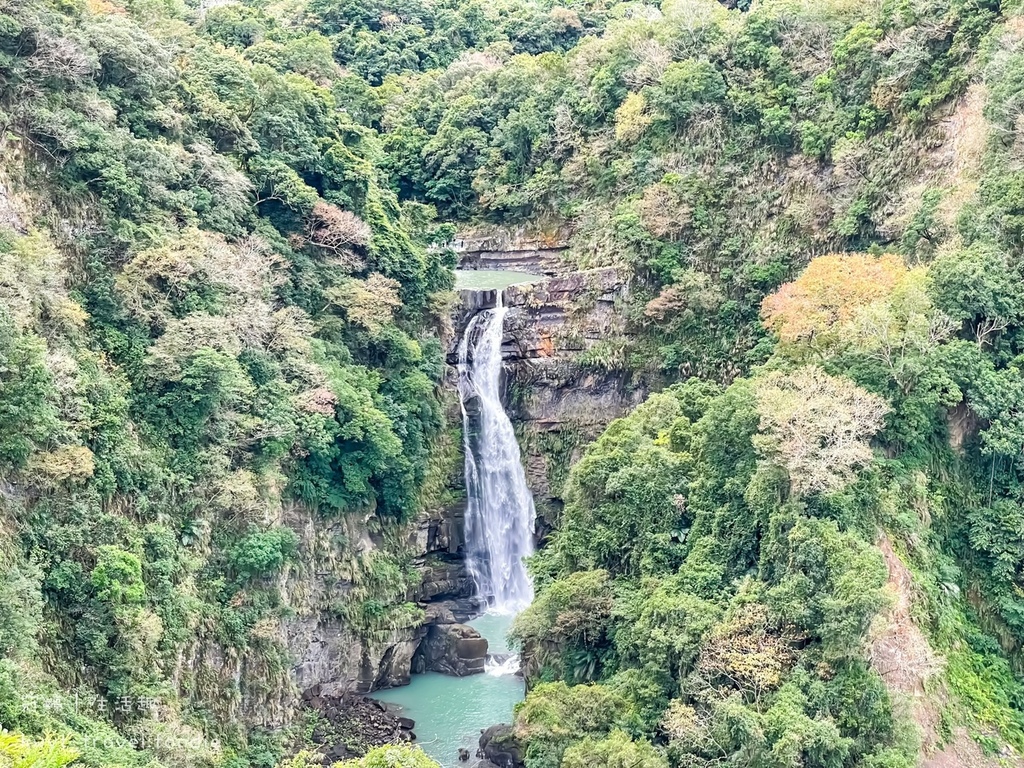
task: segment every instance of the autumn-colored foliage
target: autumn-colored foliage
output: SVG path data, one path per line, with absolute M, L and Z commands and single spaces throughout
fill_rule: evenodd
M 368 244 L 372 234 L 369 226 L 355 214 L 323 201 L 319 201 L 314 206 L 307 223 L 307 238 L 310 243 L 334 255 L 337 263 L 347 270 L 354 271 L 364 266 L 361 258 L 354 249 Z
M 857 470 L 871 463 L 872 457 L 870 440 L 881 428 L 890 407 L 883 398 L 865 391 L 848 379 L 831 376 L 816 366 L 806 366 L 791 372 L 773 371 L 755 382 L 755 388 L 761 433 L 752 439 L 764 458 L 784 468 L 789 474 L 792 494 L 832 493 L 855 481 Z
M 817 342 L 830 339 L 832 330 L 852 320 L 862 308 L 888 295 L 908 272 L 901 256 L 890 254 L 875 256 L 864 254 L 832 254 L 815 258 L 795 281 L 782 285 L 779 290 L 763 299 L 761 313 L 764 324 L 784 342 L 808 341 Z
M 717 627 L 711 634 L 701 652 L 698 662 L 698 671 L 710 681 L 723 681 L 756 697 L 779 687 L 796 656 L 794 648 L 797 638 L 772 627 L 768 609 L 763 604 L 751 603 L 740 608 L 735 615 Z

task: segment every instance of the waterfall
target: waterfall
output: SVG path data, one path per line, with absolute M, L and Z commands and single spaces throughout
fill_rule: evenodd
M 501 403 L 500 392 L 502 368 L 501 346 L 506 313 L 499 289 L 497 306 L 473 316 L 459 345 L 459 388 L 463 419 L 465 455 L 465 478 L 468 501 L 466 516 L 467 562 L 480 594 L 489 599 L 492 612 L 515 613 L 530 604 L 534 590 L 522 560 L 533 552 L 534 504 L 527 483 L 513 427 Z

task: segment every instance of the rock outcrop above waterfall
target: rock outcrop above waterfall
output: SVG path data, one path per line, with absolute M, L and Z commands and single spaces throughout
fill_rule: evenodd
M 521 271 L 547 275 L 562 274 L 565 270 L 564 255 L 568 248 L 570 232 L 563 227 L 556 227 L 546 230 L 527 228 L 488 227 L 462 231 L 455 240 L 453 246 L 460 256 L 460 268 Z

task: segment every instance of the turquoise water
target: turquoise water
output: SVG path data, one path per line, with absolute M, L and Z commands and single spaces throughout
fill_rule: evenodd
M 414 720 L 417 743 L 430 756 L 446 768 L 464 768 L 465 764 L 458 761 L 458 747 L 469 749 L 471 757 L 475 755 L 481 730 L 495 724 L 511 722 L 513 706 L 525 696 L 522 678 L 512 675 L 498 676 L 486 673 L 459 678 L 435 673 L 412 675 L 410 685 L 373 693 L 374 698 L 399 705 L 404 715 Z M 470 623 L 488 639 L 490 652 L 502 652 L 506 649 L 505 636 L 511 617 L 486 615 Z
M 506 270 L 455 270 L 455 289 L 460 290 L 481 290 L 502 289 L 515 284 L 535 282 L 545 280 L 543 276 L 525 272 Z
M 473 627 L 484 637 L 488 639 L 488 650 L 490 654 L 501 653 L 509 652 L 506 636 L 512 621 L 513 616 L 502 614 L 492 614 L 488 613 L 468 623 Z

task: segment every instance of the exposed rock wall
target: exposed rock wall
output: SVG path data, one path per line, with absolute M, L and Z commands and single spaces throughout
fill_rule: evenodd
M 595 354 L 601 345 L 629 345 L 629 331 L 622 305 L 628 296 L 629 286 L 621 272 L 613 267 L 573 272 L 568 252 L 568 236 L 563 230 L 547 234 L 503 230 L 476 231 L 459 239 L 460 268 L 515 269 L 549 276 L 543 281 L 512 286 L 502 292 L 502 303 L 509 307 L 503 351 L 506 368 L 506 401 L 519 434 L 529 481 L 542 516 L 556 514 L 561 504 L 562 485 L 570 465 L 578 459 L 584 446 L 598 435 L 610 421 L 628 412 L 647 395 L 647 387 L 629 374 L 603 364 L 600 355 Z M 496 304 L 498 291 L 461 291 L 461 304 L 455 316 L 457 339 L 473 315 Z M 455 343 L 449 351 L 449 362 L 455 364 L 457 349 Z
M 453 246 L 460 256 L 460 268 L 523 271 L 546 275 L 558 275 L 569 271 L 565 257 L 569 244 L 569 232 L 563 227 L 555 227 L 548 230 L 522 228 L 484 228 L 464 231 L 457 236 Z
M 226 649 L 215 636 L 203 637 L 184 651 L 172 676 L 178 686 L 229 721 L 277 728 L 293 719 L 304 693 L 313 690 L 331 698 L 408 684 L 416 653 L 434 628 L 459 626 L 482 612 L 462 556 L 462 504 L 425 514 L 410 527 L 371 532 L 372 515 L 328 519 L 300 505 L 287 506 L 283 522 L 300 535 L 298 558 L 273 586 L 282 618 L 260 624 L 250 635 L 248 651 L 242 655 Z M 460 645 L 451 665 L 467 673 L 482 670 L 482 660 L 474 662 Z M 386 586 L 372 581 L 382 571 L 401 571 L 404 580 Z M 384 613 L 369 622 L 362 612 L 367 600 L 384 606 Z
M 303 691 L 320 684 L 329 695 L 340 696 L 353 691 L 364 692 L 408 684 L 412 659 L 420 642 L 426 635 L 426 627 L 415 625 L 392 630 L 382 636 L 366 638 L 339 619 L 320 616 L 307 616 L 288 621 L 285 625 L 289 647 L 300 657 L 292 673 L 297 687 Z
M 433 671 L 456 676 L 466 676 L 484 672 L 489 642 L 475 629 L 463 624 L 435 624 L 430 626 L 426 637 L 419 647 L 413 661 L 413 671 L 417 673 Z
M 344 600 L 353 587 L 344 577 L 344 569 L 331 568 L 330 542 L 345 542 L 346 551 L 353 546 L 353 534 L 341 535 L 327 526 L 314 532 L 318 541 L 304 540 L 305 562 L 318 564 L 312 571 L 308 566 L 290 582 L 294 590 L 302 589 L 302 597 L 292 592 L 292 604 L 297 608 L 296 615 L 282 622 L 285 642 L 295 662 L 291 675 L 300 692 L 318 685 L 325 694 L 340 695 L 351 691 L 365 692 L 409 683 L 413 659 L 433 626 L 456 625 L 480 614 L 481 606 L 461 553 L 463 505 L 458 504 L 448 509 L 425 513 L 409 531 L 407 539 L 398 546 L 421 577 L 404 597 L 419 606 L 422 612 L 403 621 L 406 614 L 394 609 L 395 623 L 384 617 L 385 629 L 368 630 L 355 625 L 343 612 L 336 614 L 328 608 L 333 601 Z M 360 557 L 372 559 L 374 552 L 394 550 L 397 544 L 362 530 L 355 545 Z

